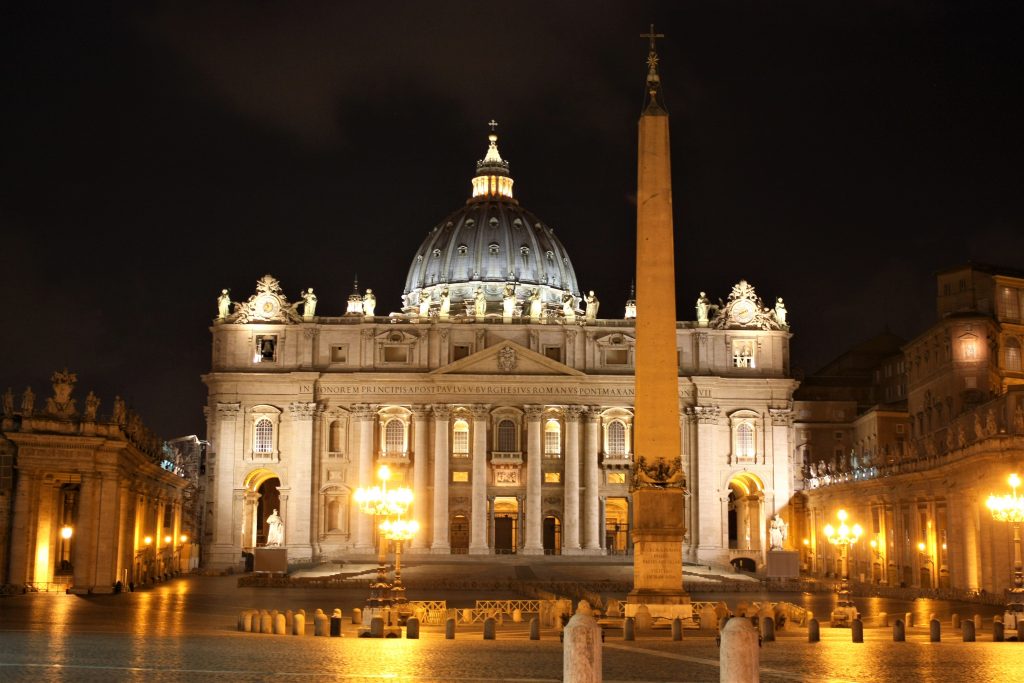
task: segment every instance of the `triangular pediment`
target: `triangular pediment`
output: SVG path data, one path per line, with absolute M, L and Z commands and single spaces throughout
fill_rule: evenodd
M 431 372 L 431 374 L 519 375 L 583 376 L 584 373 L 511 341 L 506 340 Z

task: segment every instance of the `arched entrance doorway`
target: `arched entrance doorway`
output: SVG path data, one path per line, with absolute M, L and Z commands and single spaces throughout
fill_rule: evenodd
M 243 517 L 241 545 L 243 549 L 250 551 L 254 548 L 265 545 L 267 537 L 268 527 L 266 520 L 275 508 L 288 526 L 287 511 L 282 510 L 279 489 L 282 483 L 275 472 L 265 469 L 260 469 L 249 473 L 244 482 L 245 494 L 243 504 Z M 286 545 L 289 539 L 286 532 L 284 540 Z
M 469 524 L 467 516 L 463 514 L 457 514 L 452 517 L 450 529 L 450 546 L 452 554 L 468 554 L 469 540 Z
M 731 550 L 748 551 L 759 551 L 764 547 L 763 537 L 766 526 L 763 519 L 764 487 L 762 481 L 754 474 L 747 472 L 741 472 L 729 480 L 728 539 L 728 546 Z
M 561 551 L 561 524 L 559 519 L 553 515 L 548 515 L 543 519 L 542 536 L 544 554 L 549 555 L 558 555 Z
M 493 546 L 495 554 L 515 554 L 518 546 L 518 521 L 519 517 L 518 500 L 514 497 L 496 497 L 494 503 L 494 541 Z

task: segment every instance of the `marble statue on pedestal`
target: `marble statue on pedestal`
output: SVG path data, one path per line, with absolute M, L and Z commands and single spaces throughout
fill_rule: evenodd
M 313 287 L 309 287 L 301 296 L 304 303 L 303 312 L 303 317 L 310 320 L 314 315 L 317 302 L 317 298 L 313 291 Z
M 368 288 L 363 297 L 363 314 L 367 317 L 373 317 L 376 303 L 376 298 L 371 289 Z
M 770 550 L 783 550 L 785 541 L 788 534 L 788 524 L 782 519 L 780 515 L 776 514 L 771 521 L 770 525 L 769 538 Z
M 599 306 L 599 302 L 593 290 L 590 290 L 585 298 L 586 306 L 585 313 L 585 317 L 588 322 L 591 322 L 597 319 L 597 314 Z
M 228 289 L 223 289 L 217 300 L 218 308 L 218 319 L 221 320 L 225 319 L 229 314 L 231 301 Z
M 268 529 L 266 547 L 278 547 L 283 544 L 284 536 L 284 526 L 282 518 L 278 515 L 278 510 L 274 509 L 272 513 L 267 519 Z

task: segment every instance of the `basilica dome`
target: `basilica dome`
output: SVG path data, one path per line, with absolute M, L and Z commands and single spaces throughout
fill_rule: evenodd
M 504 295 L 513 287 L 518 308 L 530 297 L 540 297 L 546 308 L 561 307 L 567 294 L 571 296 L 574 309 L 579 307 L 580 292 L 572 264 L 563 246 L 550 227 L 532 213 L 524 209 L 513 196 L 508 162 L 501 158 L 497 146 L 497 136 L 492 130 L 486 155 L 477 165 L 476 175 L 472 180 L 472 194 L 465 205 L 448 216 L 432 229 L 417 251 L 409 270 L 403 294 L 403 311 L 423 314 L 446 295 L 450 298 L 452 315 L 460 314 L 463 301 L 468 305 L 481 291 L 486 299 L 488 314 L 500 314 Z

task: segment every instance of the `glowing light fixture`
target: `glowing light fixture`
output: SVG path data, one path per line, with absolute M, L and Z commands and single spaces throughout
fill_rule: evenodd
M 1014 592 L 1024 592 L 1024 569 L 1022 565 L 1020 541 L 1020 525 L 1024 518 L 1024 497 L 1018 497 L 1016 490 L 1021 485 L 1021 480 L 1015 472 L 1008 476 L 1008 482 L 1011 487 L 1011 494 L 1000 496 L 990 495 L 987 500 L 986 505 L 995 521 L 1012 523 L 1014 546 Z
M 71 526 L 66 525 L 60 529 L 60 533 L 61 537 L 66 540 L 70 539 L 73 534 L 73 530 Z

